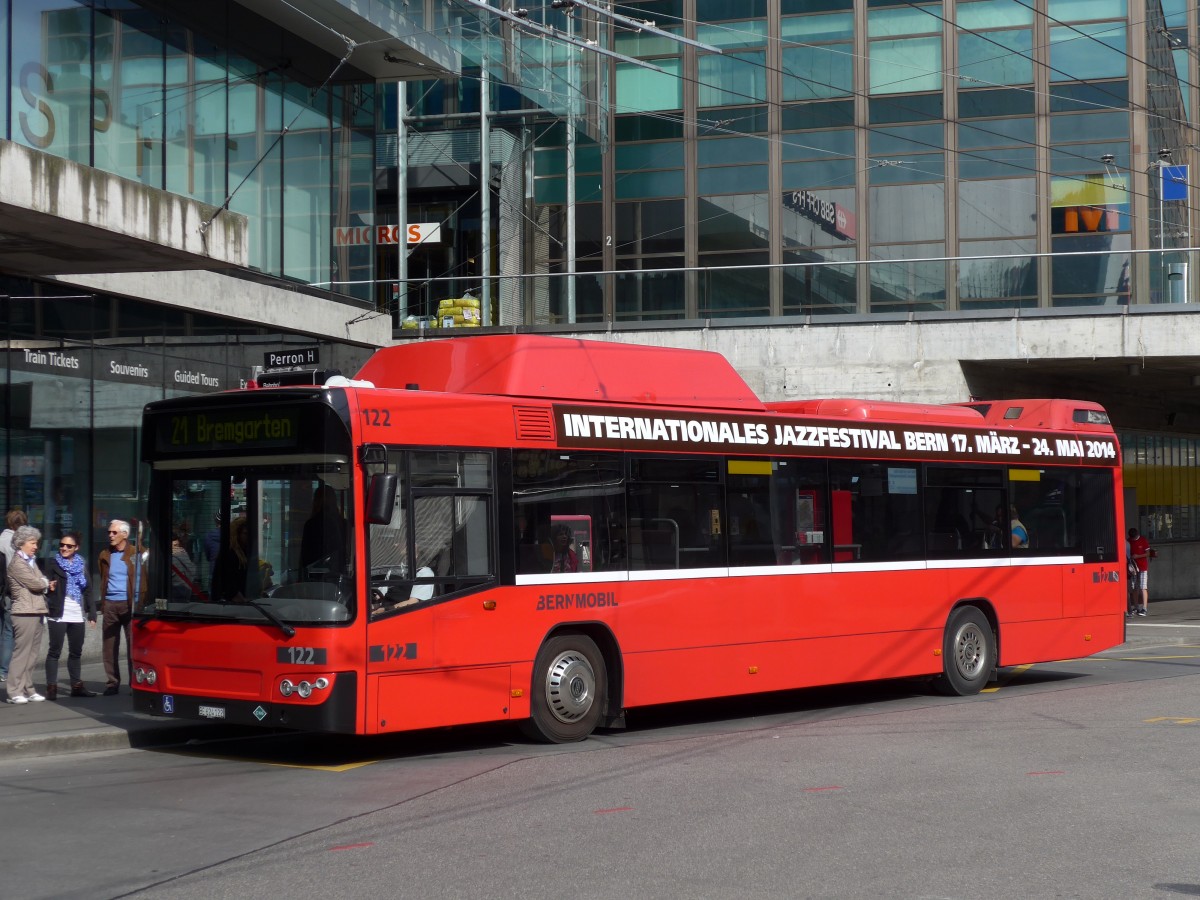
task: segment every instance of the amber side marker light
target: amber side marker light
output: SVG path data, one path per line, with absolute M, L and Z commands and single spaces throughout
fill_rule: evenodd
M 933 655 L 935 656 L 939 656 L 942 654 L 942 650 L 940 648 L 933 650 Z
M 759 670 L 757 666 L 750 666 L 748 670 L 748 674 L 753 675 L 758 674 Z
M 495 609 L 497 604 L 495 600 L 487 600 L 482 603 L 484 609 L 490 611 Z
M 512 689 L 510 693 L 512 698 L 518 698 L 522 697 L 524 692 L 523 689 L 518 688 Z

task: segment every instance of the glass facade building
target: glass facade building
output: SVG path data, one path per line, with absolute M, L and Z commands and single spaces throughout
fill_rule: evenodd
M 77 0 L 0 0 L 0 69 L 7 90 L 0 92 L 0 115 L 4 138 L 47 154 L 247 216 L 250 226 L 250 267 L 259 273 L 308 285 L 327 286 L 336 279 L 343 294 L 368 298 L 373 266 L 371 247 L 334 242 L 334 224 L 371 224 L 374 208 L 375 82 L 342 61 L 299 43 L 292 35 L 229 0 L 184 5 L 184 19 L 154 3 Z
M 601 58 L 599 100 L 593 100 L 567 66 L 554 73 L 569 111 L 540 116 L 529 94 L 506 84 L 504 60 L 527 52 L 530 39 L 502 19 L 462 6 L 464 77 L 409 83 L 405 96 L 409 174 L 408 221 L 443 223 L 442 240 L 416 248 L 408 265 L 415 284 L 400 313 L 430 315 L 436 297 L 486 291 L 491 325 L 526 325 L 1107 306 L 1175 301 L 1189 295 L 1190 193 L 1180 188 L 1195 154 L 1189 115 L 1196 100 L 1195 10 L 1182 0 L 948 0 L 894 4 L 881 0 L 632 0 L 612 8 L 616 14 L 653 22 L 664 34 L 635 31 L 577 9 L 530 10 L 530 18 L 562 30 L 566 23 L 599 20 L 603 44 L 623 58 Z M 435 180 L 428 170 L 481 159 L 464 154 L 465 133 L 479 134 L 481 108 L 488 119 L 490 201 L 483 226 L 478 175 L 453 186 Z M 394 107 L 387 103 L 385 129 L 395 129 Z M 387 146 L 380 165 L 394 165 L 394 146 Z

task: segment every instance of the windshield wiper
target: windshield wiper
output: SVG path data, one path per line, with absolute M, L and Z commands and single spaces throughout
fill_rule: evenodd
M 282 620 L 268 607 L 255 600 L 248 600 L 247 603 L 259 611 L 269 620 L 279 628 L 289 638 L 295 635 L 295 628 Z

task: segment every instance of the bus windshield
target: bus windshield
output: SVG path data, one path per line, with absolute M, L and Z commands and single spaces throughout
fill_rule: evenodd
M 145 611 L 161 617 L 229 620 L 280 625 L 348 622 L 353 618 L 353 542 L 349 468 L 344 458 L 313 459 L 307 456 L 302 462 L 229 466 L 155 472 L 155 494 L 168 508 L 160 511 L 158 521 L 171 523 L 169 548 L 162 535 L 157 536 L 150 562 L 154 604 Z

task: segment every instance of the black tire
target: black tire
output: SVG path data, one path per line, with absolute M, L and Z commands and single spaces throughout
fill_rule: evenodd
M 522 726 L 525 733 L 533 739 L 551 743 L 565 743 L 583 740 L 594 731 L 606 704 L 607 692 L 607 672 L 604 659 L 594 642 L 584 635 L 563 635 L 549 639 L 539 651 L 534 664 L 531 697 L 531 718 Z
M 948 619 L 943 638 L 943 674 L 934 680 L 934 687 L 940 693 L 951 696 L 965 696 L 979 693 L 989 680 L 997 662 L 995 635 L 987 618 L 977 607 L 963 606 L 954 610 Z

